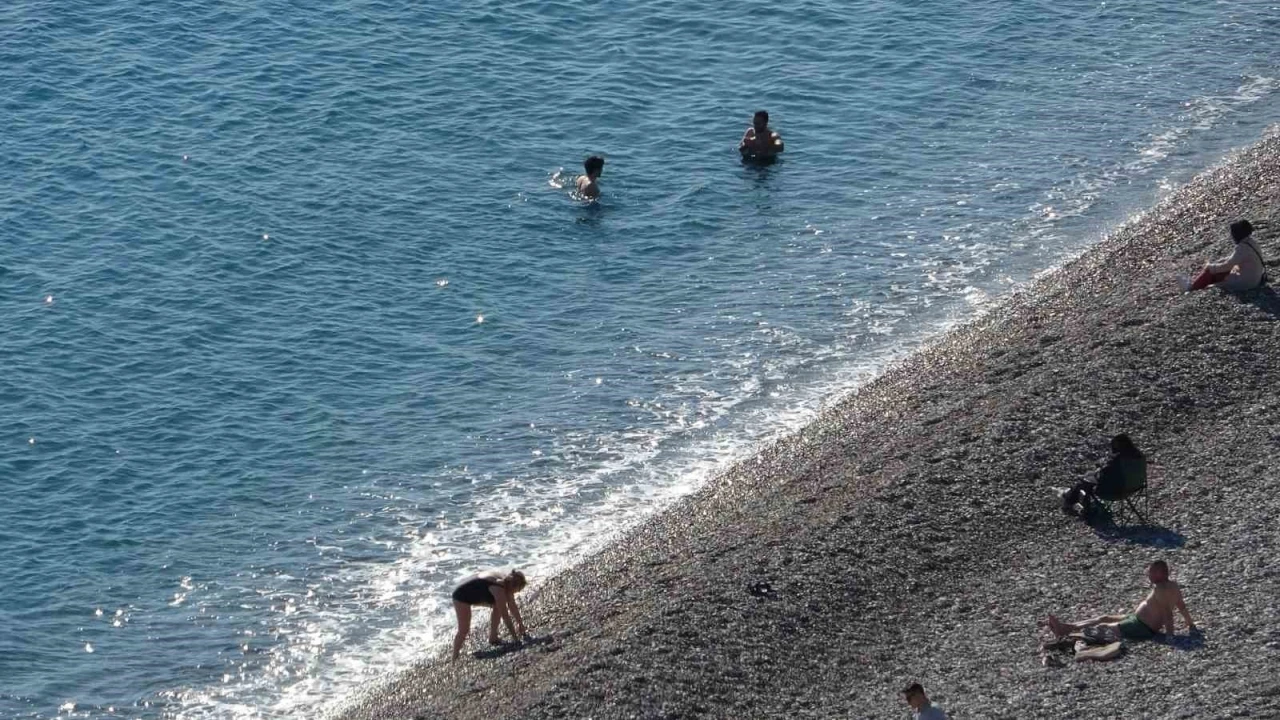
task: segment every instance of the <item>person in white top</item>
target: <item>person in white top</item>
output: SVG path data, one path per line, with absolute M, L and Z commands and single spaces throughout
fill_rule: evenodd
M 914 683 L 903 690 L 904 699 L 913 711 L 915 720 L 947 720 L 947 715 L 943 710 L 931 704 L 922 686 L 918 683 Z
M 1259 286 L 1264 278 L 1265 270 L 1261 254 L 1250 238 L 1254 228 L 1248 220 L 1241 220 L 1233 223 L 1230 227 L 1232 237 L 1236 244 L 1233 253 L 1229 256 L 1215 263 L 1207 263 L 1199 273 L 1184 286 L 1187 291 L 1199 290 L 1217 284 L 1229 290 L 1236 291 L 1250 290 Z

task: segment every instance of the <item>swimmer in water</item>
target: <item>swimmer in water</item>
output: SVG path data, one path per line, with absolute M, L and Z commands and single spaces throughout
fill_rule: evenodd
M 753 120 L 753 126 L 746 131 L 739 145 L 739 152 L 744 160 L 763 161 L 772 160 L 784 150 L 784 142 L 778 133 L 769 128 L 769 115 L 767 111 L 759 110 L 754 113 Z
M 525 635 L 525 629 L 515 595 L 527 586 L 526 576 L 517 569 L 505 574 L 495 571 L 483 572 L 466 579 L 452 591 L 453 606 L 457 617 L 458 627 L 453 643 L 452 659 L 456 660 L 470 631 L 472 606 L 480 605 L 492 608 L 489 636 L 489 644 L 500 645 L 499 622 L 504 622 L 511 635 L 518 643 Z
M 587 199 L 593 199 L 599 197 L 600 192 L 597 181 L 603 169 L 604 161 L 602 157 L 594 155 L 587 158 L 584 162 L 585 175 L 579 176 L 576 180 L 576 187 L 578 194 Z

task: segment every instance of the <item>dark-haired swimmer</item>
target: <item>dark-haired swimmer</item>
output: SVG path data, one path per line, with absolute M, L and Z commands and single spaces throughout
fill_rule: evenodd
M 472 606 L 480 605 L 492 608 L 489 637 L 490 644 L 500 645 L 499 622 L 503 621 L 514 639 L 518 641 L 525 635 L 525 629 L 515 595 L 527 586 L 526 576 L 518 570 L 513 570 L 508 573 L 493 571 L 483 572 L 466 579 L 452 591 L 453 606 L 457 617 L 458 627 L 453 643 L 452 658 L 456 660 L 470 631 Z
M 1153 587 L 1147 598 L 1140 603 L 1134 612 L 1126 615 L 1106 615 L 1075 623 L 1063 622 L 1051 614 L 1044 624 L 1058 639 L 1072 636 L 1085 628 L 1098 626 L 1112 629 L 1120 638 L 1135 640 L 1150 639 L 1162 631 L 1172 636 L 1175 631 L 1175 608 L 1182 616 L 1193 634 L 1197 629 L 1187 609 L 1179 585 L 1170 579 L 1170 569 L 1165 561 L 1155 561 L 1148 566 L 1146 573 Z
M 747 129 L 739 145 L 739 151 L 744 161 L 765 162 L 771 161 L 784 150 L 784 143 L 779 134 L 769 128 L 769 115 L 767 111 L 759 110 L 754 113 L 752 127 Z
M 600 193 L 597 181 L 602 172 L 604 165 L 604 158 L 594 155 L 587 158 L 583 163 L 585 174 L 576 178 L 576 191 L 584 198 L 593 199 L 598 197 Z

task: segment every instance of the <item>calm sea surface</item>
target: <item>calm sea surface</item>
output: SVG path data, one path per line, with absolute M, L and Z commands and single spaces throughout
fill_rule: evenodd
M 891 1 L 651 3 L 103 1 L 0 4 L 0 591 L 0 718 L 313 718 L 360 686 L 440 647 L 452 630 L 444 594 L 455 579 L 479 567 L 518 564 L 543 578 L 770 437 L 796 427 L 838 392 L 1089 243 L 1186 177 L 1260 135 L 1280 109 L 1280 5 L 1270 2 Z M 754 109 L 767 108 L 788 145 L 784 161 L 767 169 L 740 166 L 734 148 Z M 577 202 L 565 188 L 590 152 L 607 157 L 599 204 Z

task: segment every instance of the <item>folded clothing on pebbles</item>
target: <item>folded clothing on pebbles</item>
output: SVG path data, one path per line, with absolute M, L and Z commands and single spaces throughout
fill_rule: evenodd
M 1242 216 L 1280 226 L 1280 139 L 1270 137 L 1197 179 L 1066 266 L 891 369 L 797 434 L 780 441 L 538 589 L 525 615 L 545 641 L 492 659 L 427 663 L 336 710 L 346 720 L 409 718 L 637 718 L 906 717 L 898 690 L 915 680 L 956 717 L 1280 717 L 1280 430 L 1280 294 L 1267 287 L 1238 296 L 1212 290 L 1182 295 L 1174 277 L 1228 251 L 1227 225 Z M 1131 610 L 1146 592 L 1143 567 L 1156 558 L 1168 559 L 1205 638 L 1131 644 L 1119 661 L 1043 667 L 1036 622 L 1051 611 L 1067 618 Z M 1072 483 L 1105 457 L 1109 436 L 1122 431 L 1131 435 L 1150 460 L 1153 528 L 1100 532 L 1061 513 L 1050 488 Z M 1263 232 L 1257 239 L 1264 254 L 1280 258 L 1280 238 Z

